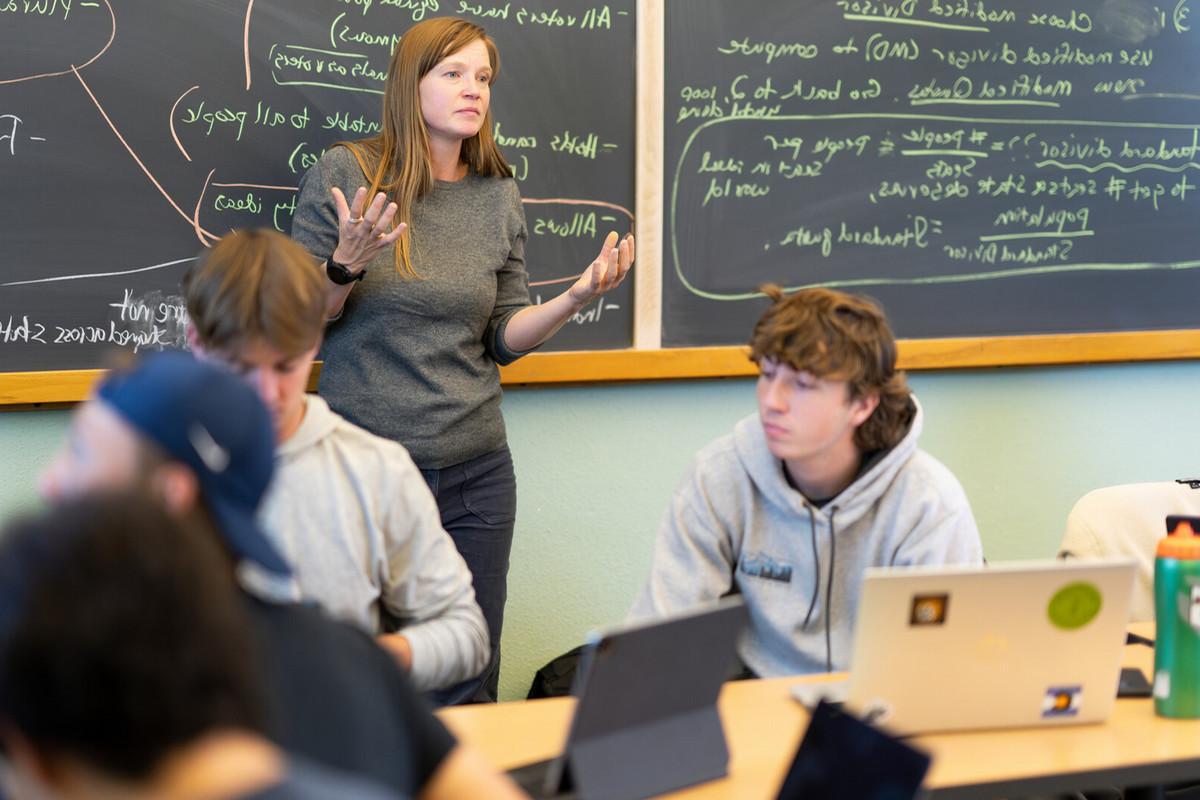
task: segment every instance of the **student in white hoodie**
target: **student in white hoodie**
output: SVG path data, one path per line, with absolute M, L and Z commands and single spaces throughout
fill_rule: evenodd
M 763 288 L 774 302 L 755 327 L 750 356 L 761 369 L 757 384 L 758 413 L 739 421 L 733 432 L 702 449 L 676 491 L 660 526 L 649 577 L 630 614 L 633 619 L 653 618 L 709 602 L 729 593 L 741 593 L 750 609 L 751 628 L 739 645 L 739 654 L 749 671 L 761 677 L 848 669 L 858 599 L 864 567 L 983 562 L 978 531 L 963 488 L 946 467 L 916 446 L 922 427 L 922 410 L 895 366 L 896 344 L 881 308 L 867 299 L 825 289 L 805 289 L 785 298 L 779 287 Z
M 203 357 L 220 360 L 247 377 L 271 413 L 277 441 L 275 478 L 259 512 L 262 526 L 293 569 L 303 599 L 314 601 L 335 617 L 364 628 L 410 672 L 414 685 L 423 690 L 443 689 L 477 675 L 488 661 L 488 629 L 474 595 L 469 569 L 441 524 L 439 510 L 426 482 L 402 445 L 360 429 L 330 410 L 322 398 L 304 393 L 325 323 L 325 278 L 320 268 L 300 245 L 271 230 L 242 230 L 226 236 L 198 260 L 184 279 L 191 348 Z

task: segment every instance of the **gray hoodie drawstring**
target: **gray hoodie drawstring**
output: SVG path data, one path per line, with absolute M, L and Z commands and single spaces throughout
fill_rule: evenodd
M 831 553 L 826 590 L 825 609 L 825 632 L 827 655 L 826 662 L 827 672 L 832 672 L 831 623 L 831 615 L 829 611 L 831 607 L 831 597 L 834 574 L 836 551 L 836 529 L 834 523 L 834 516 L 839 510 L 837 506 L 831 506 L 829 518 L 830 528 L 830 539 Z
M 819 557 L 816 539 L 815 522 L 815 513 L 813 509 L 809 504 L 805 503 L 805 507 L 808 512 L 810 519 L 810 535 L 814 566 L 814 584 L 812 596 L 808 610 L 802 627 L 807 628 L 812 614 L 815 608 L 819 593 L 820 583 L 820 578 Z
M 836 554 L 836 530 L 833 517 L 839 510 L 838 506 L 831 506 L 829 515 L 830 531 L 830 545 L 831 555 L 826 585 L 825 608 L 826 672 L 832 672 L 831 622 L 831 600 Z M 805 507 L 808 512 L 810 520 L 810 538 L 813 556 L 814 580 L 813 594 L 802 627 L 807 627 L 815 609 L 820 590 L 821 576 L 818 550 L 816 541 L 815 512 L 811 505 L 806 503 Z

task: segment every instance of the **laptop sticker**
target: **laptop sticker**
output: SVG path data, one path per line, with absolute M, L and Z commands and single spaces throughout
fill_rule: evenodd
M 945 623 L 948 610 L 949 594 L 919 594 L 913 596 L 910 617 L 910 626 L 926 626 L 941 625 Z
M 1089 582 L 1076 582 L 1067 585 L 1058 590 L 1051 599 L 1047 611 L 1050 622 L 1057 627 L 1064 630 L 1076 630 L 1085 626 L 1099 615 L 1103 602 L 1101 593 L 1095 585 Z
M 1061 686 L 1059 687 L 1051 687 L 1046 690 L 1043 701 L 1042 714 L 1043 718 L 1076 716 L 1081 708 L 1082 686 Z

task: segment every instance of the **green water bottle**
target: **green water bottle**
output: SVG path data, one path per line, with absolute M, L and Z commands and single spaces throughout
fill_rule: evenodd
M 1200 528 L 1200 517 L 1170 516 L 1167 520 L 1168 536 L 1159 541 L 1155 566 L 1156 637 L 1154 693 L 1156 714 L 1167 717 L 1188 718 L 1200 717 L 1200 536 L 1195 535 Z

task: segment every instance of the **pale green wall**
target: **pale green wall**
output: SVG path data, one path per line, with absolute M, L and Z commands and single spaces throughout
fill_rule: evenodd
M 744 380 L 509 390 L 504 404 L 519 480 L 519 510 L 504 644 L 503 696 L 523 696 L 535 667 L 578 642 L 589 627 L 620 621 L 645 573 L 656 524 L 667 497 L 694 452 L 754 409 L 752 382 Z M 1200 387 L 1200 362 L 915 374 L 911 381 L 926 409 L 924 447 L 947 463 L 961 479 L 973 504 L 989 559 L 1047 557 L 1054 553 L 1065 515 L 1075 499 L 1090 488 L 1116 483 L 1169 479 L 1200 474 L 1200 414 L 1191 398 Z M 0 516 L 34 504 L 35 475 L 59 441 L 67 422 L 65 411 L 0 413 Z

